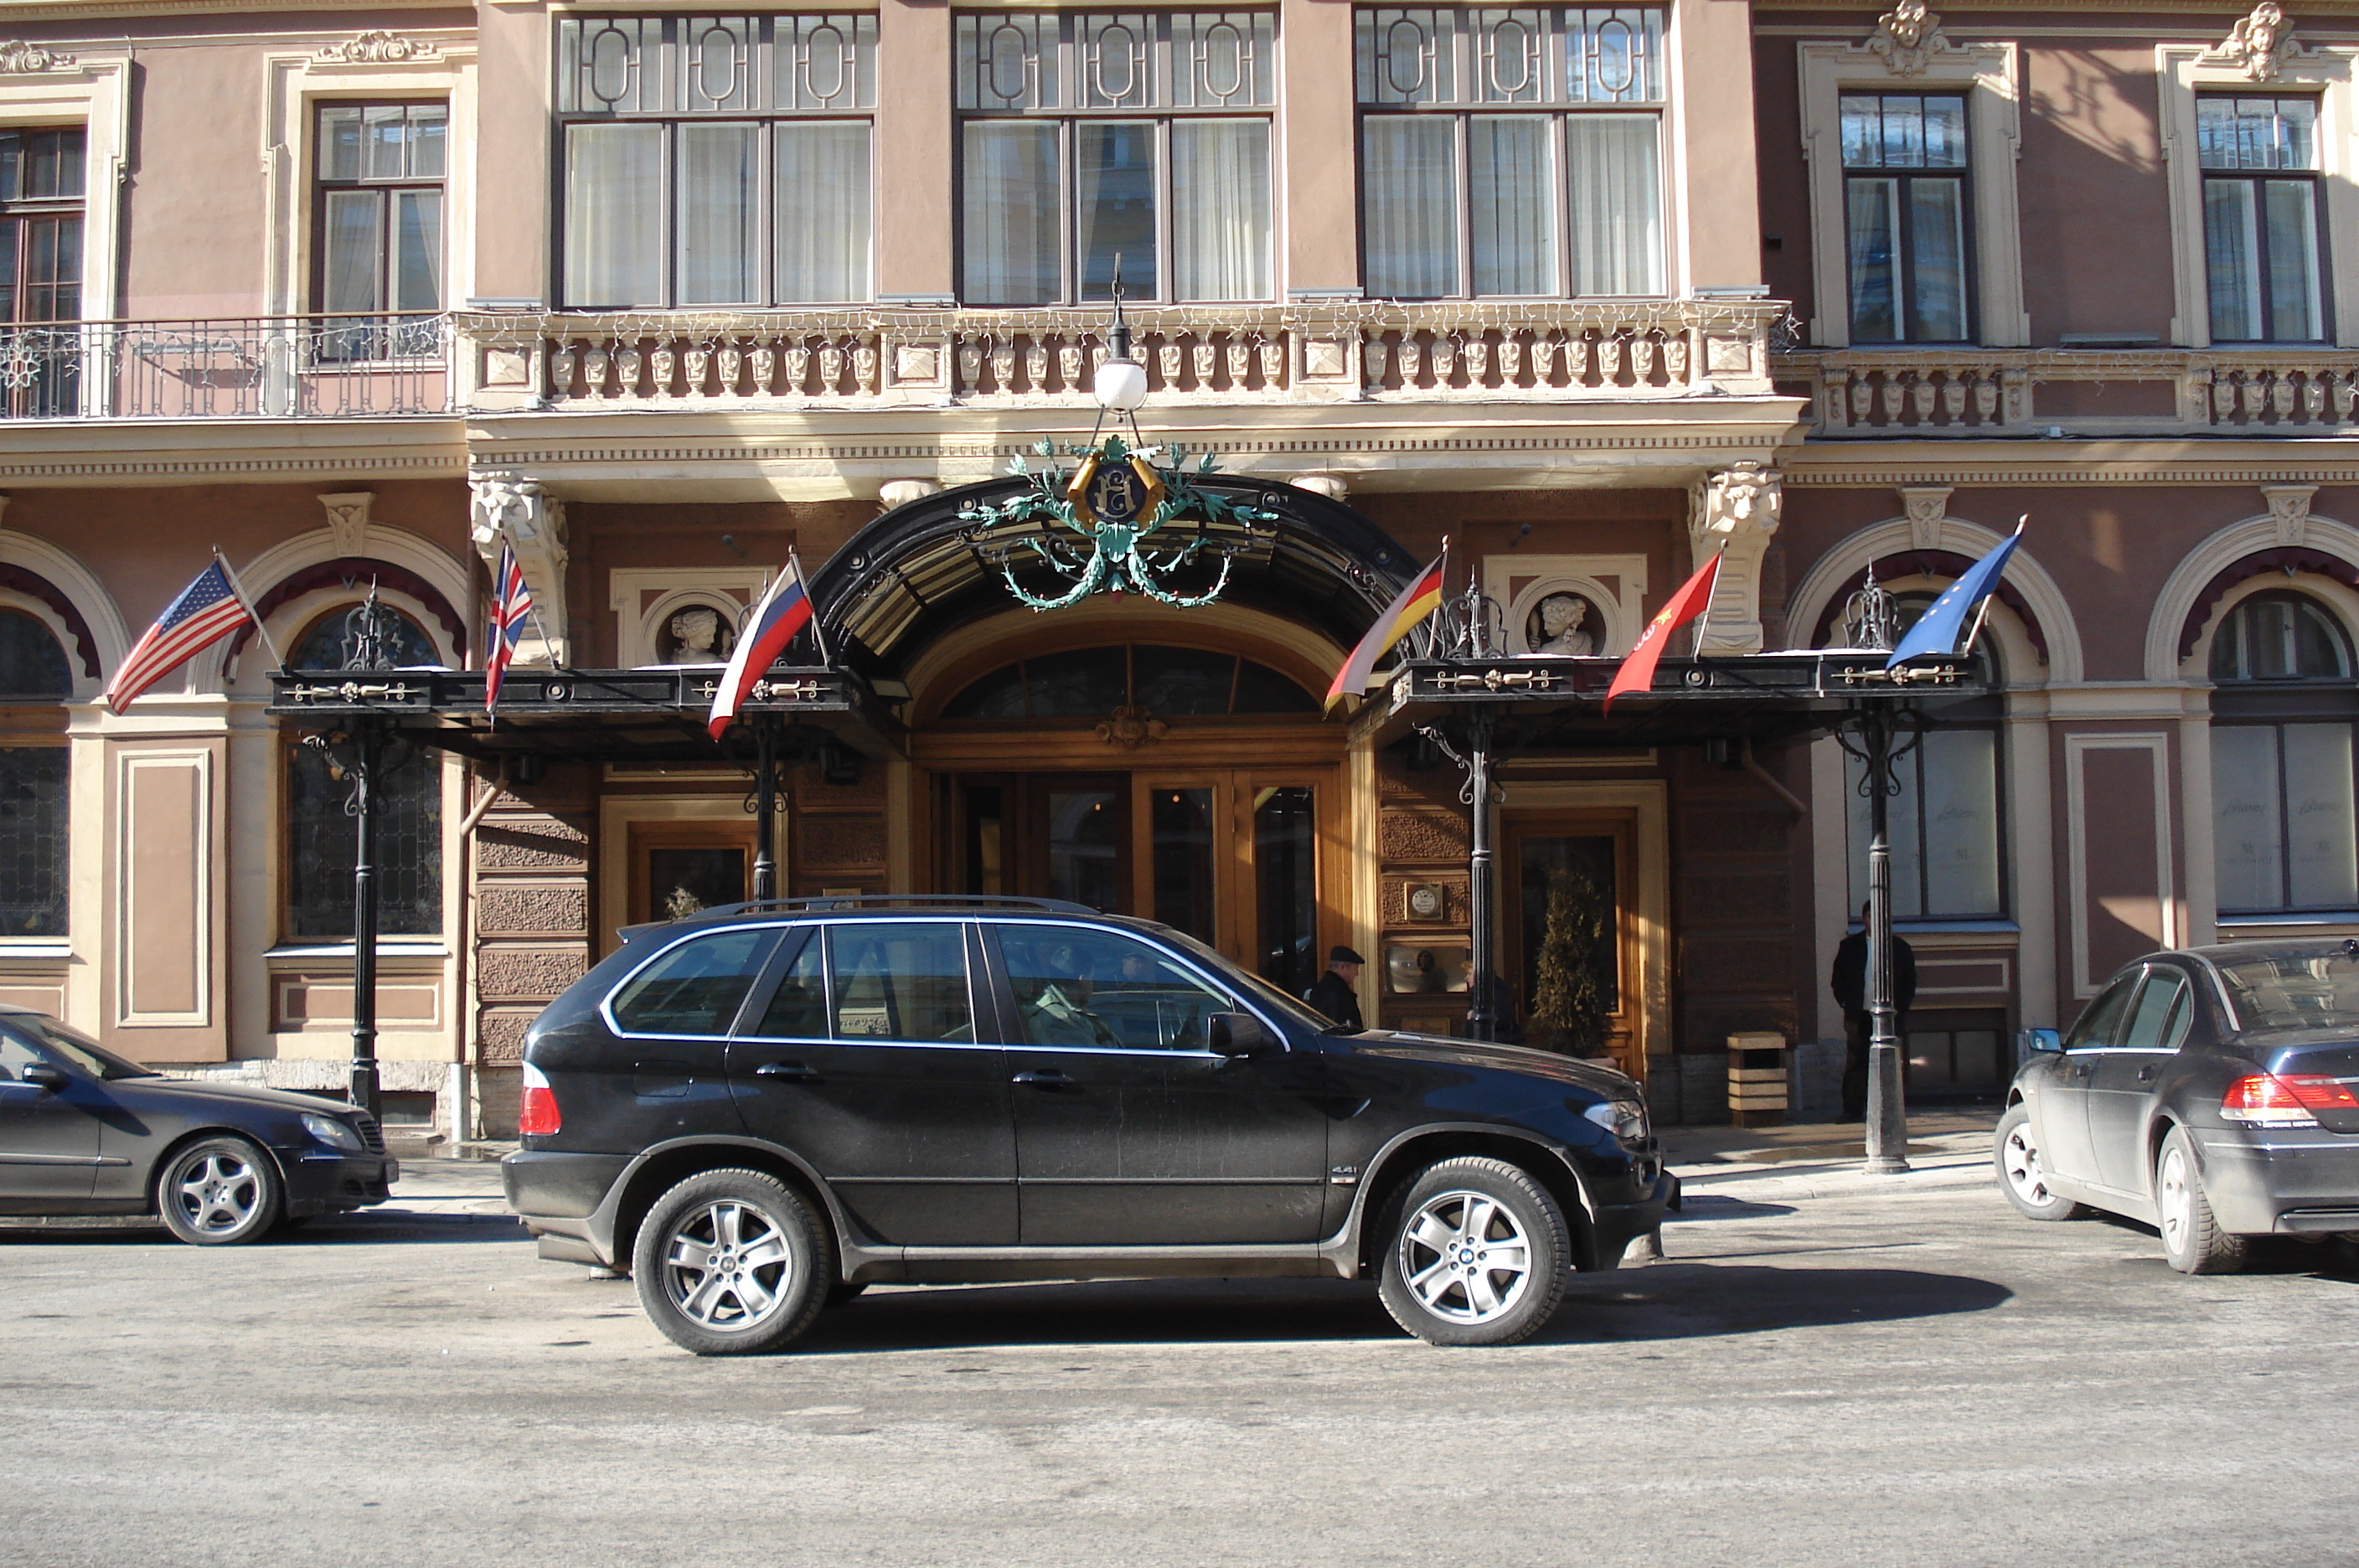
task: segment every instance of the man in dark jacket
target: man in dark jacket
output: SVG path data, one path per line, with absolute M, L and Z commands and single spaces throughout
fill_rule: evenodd
M 1868 1090 L 1872 1019 L 1865 998 L 1867 944 L 1864 924 L 1868 911 L 1864 905 L 1861 914 L 1862 928 L 1846 936 L 1838 947 L 1830 976 L 1831 990 L 1845 1016 L 1847 1053 L 1843 1086 L 1844 1121 L 1864 1121 Z M 1897 1036 L 1906 1044 L 1908 1014 L 1913 1002 L 1917 982 L 1915 960 L 1910 946 L 1896 935 L 1892 942 L 1891 970 Z
M 1364 963 L 1361 955 L 1348 946 L 1337 945 L 1331 950 L 1329 968 L 1305 995 L 1305 1001 L 1313 1008 L 1335 1021 L 1348 1032 L 1358 1033 L 1364 1029 L 1356 992 L 1356 983 Z

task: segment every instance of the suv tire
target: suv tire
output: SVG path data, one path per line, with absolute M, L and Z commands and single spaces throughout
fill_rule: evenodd
M 633 1271 L 638 1296 L 649 1319 L 672 1342 L 701 1356 L 760 1354 L 780 1348 L 805 1332 L 825 1304 L 834 1252 L 822 1222 L 804 1198 L 773 1175 L 747 1169 L 725 1169 L 701 1172 L 679 1181 L 658 1198 L 640 1226 L 634 1248 Z
M 1523 1341 L 1547 1324 L 1560 1304 L 1572 1254 L 1569 1229 L 1558 1202 L 1526 1171 L 1500 1159 L 1468 1157 L 1442 1160 L 1424 1170 L 1387 1204 L 1378 1233 L 1385 1242 L 1379 1296 L 1397 1323 L 1431 1345 L 1454 1346 L 1506 1345 Z
M 242 1137 L 220 1136 L 202 1138 L 178 1150 L 158 1172 L 154 1194 L 158 1213 L 167 1229 L 180 1241 L 201 1246 L 230 1246 L 254 1242 L 266 1235 L 279 1223 L 283 1208 L 282 1181 L 271 1156 Z

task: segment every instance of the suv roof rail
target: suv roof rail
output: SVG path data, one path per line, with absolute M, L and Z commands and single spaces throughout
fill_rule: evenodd
M 819 911 L 908 906 L 955 906 L 961 908 L 996 908 L 1097 916 L 1102 912 L 1071 900 L 1012 896 L 956 894 L 951 895 L 902 893 L 897 894 L 825 895 L 759 899 L 708 908 L 689 918 L 698 920 L 776 909 Z

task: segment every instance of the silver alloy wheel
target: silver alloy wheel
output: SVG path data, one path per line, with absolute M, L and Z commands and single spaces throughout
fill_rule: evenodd
M 2054 1197 L 2047 1187 L 2038 1149 L 2031 1138 L 2027 1122 L 2011 1130 L 2003 1144 L 2003 1169 L 2010 1187 L 2021 1202 L 2033 1206 L 2046 1205 Z
M 2185 1255 L 2194 1225 L 2193 1189 L 2184 1153 L 2176 1146 L 2165 1148 L 2158 1172 L 2157 1193 L 2161 1232 L 2167 1252 L 2174 1257 Z
M 1429 1198 L 1403 1225 L 1398 1244 L 1399 1274 L 1423 1308 L 1437 1317 L 1457 1323 L 1476 1324 L 1491 1322 L 1514 1310 L 1531 1282 L 1530 1244 L 1510 1212 L 1494 1197 L 1459 1189 Z
M 206 1234 L 230 1233 L 254 1223 L 264 1196 L 264 1183 L 249 1160 L 236 1154 L 217 1150 L 182 1163 L 174 1171 L 169 1199 L 181 1219 L 192 1229 Z
M 752 1204 L 734 1199 L 717 1199 L 692 1209 L 675 1223 L 665 1244 L 662 1270 L 664 1290 L 680 1313 L 701 1329 L 723 1334 L 745 1333 L 767 1321 L 788 1297 L 793 1263 L 785 1236 L 772 1216 Z

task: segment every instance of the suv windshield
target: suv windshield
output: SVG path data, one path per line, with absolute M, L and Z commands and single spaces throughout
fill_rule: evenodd
M 1158 935 L 1179 945 L 1204 964 L 1216 977 L 1250 995 L 1256 1001 L 1300 1027 L 1321 1034 L 1343 1032 L 1332 1020 L 1258 975 L 1243 968 L 1204 943 L 1184 932 L 1167 927 L 1157 927 Z
M 123 1059 L 55 1020 L 38 1014 L 0 1015 L 0 1023 L 27 1041 L 89 1074 L 105 1080 L 160 1075 Z
M 2243 1028 L 2247 1030 L 2338 1029 L 2359 1028 L 2359 953 L 2339 944 L 2334 948 L 2217 963 Z

